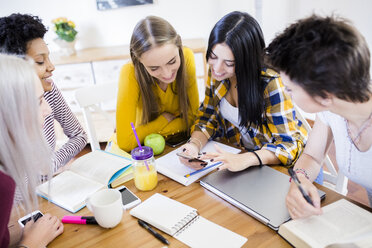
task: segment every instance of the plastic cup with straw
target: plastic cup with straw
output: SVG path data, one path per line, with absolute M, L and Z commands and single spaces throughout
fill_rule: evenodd
M 143 152 L 143 148 L 142 147 L 139 139 L 134 125 L 132 121 L 131 123 L 131 126 L 136 139 L 139 147 L 141 152 L 142 150 Z M 150 170 L 148 165 L 146 161 L 144 161 L 147 169 L 148 171 Z

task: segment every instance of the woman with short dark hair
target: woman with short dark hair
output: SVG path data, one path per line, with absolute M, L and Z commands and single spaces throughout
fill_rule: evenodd
M 239 171 L 251 166 L 263 164 L 282 164 L 290 167 L 298 158 L 305 144 L 307 133 L 301 122 L 297 119 L 294 107 L 289 97 L 285 92 L 279 75 L 274 71 L 266 67 L 263 62 L 265 43 L 261 29 L 256 20 L 247 13 L 235 11 L 228 14 L 218 21 L 212 30 L 209 39 L 206 57 L 210 68 L 205 94 L 205 99 L 199 109 L 198 117 L 192 131 L 191 139 L 183 148 L 188 155 L 197 156 L 208 140 L 224 138 L 231 144 L 241 146 L 252 152 L 240 154 L 230 154 L 218 148 L 217 153 L 206 154 L 202 157 L 224 162 L 220 169 L 226 168 L 232 171 Z M 184 159 L 180 159 L 183 163 L 196 169 L 202 168 L 200 163 L 195 162 L 191 163 Z
M 323 213 L 320 207 L 320 199 L 316 188 L 312 182 L 320 170 L 331 143 L 335 142 L 337 164 L 340 172 L 353 181 L 364 187 L 367 191 L 371 207 L 372 205 L 372 107 L 372 86 L 370 78 L 370 53 L 366 41 L 359 31 L 344 19 L 333 17 L 322 17 L 314 15 L 308 18 L 302 19 L 291 25 L 275 38 L 267 49 L 268 61 L 280 71 L 286 87 L 292 96 L 294 101 L 306 112 L 318 113 L 308 142 L 303 154 L 295 165 L 295 170 L 304 188 L 309 194 L 314 204 L 313 206 L 306 201 L 294 183 L 291 184 L 286 201 L 288 210 L 292 218 L 302 218 Z

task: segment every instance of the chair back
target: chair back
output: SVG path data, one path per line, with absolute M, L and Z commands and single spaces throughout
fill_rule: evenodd
M 327 170 L 323 170 L 324 176 L 323 174 L 324 183 L 323 181 L 323 186 L 327 187 L 341 194 L 346 195 L 347 193 L 348 178 L 344 176 L 345 175 L 341 172 L 336 170 L 335 166 L 333 164 L 328 155 L 327 154 L 323 162 L 323 166 L 326 166 Z M 296 114 L 297 118 L 303 123 L 309 134 L 311 131 L 311 127 L 308 122 L 303 116 L 302 111 L 296 106 L 295 105 Z
M 110 116 L 107 112 L 102 109 L 102 103 L 116 98 L 118 89 L 117 82 L 111 83 L 98 84 L 81 88 L 75 91 L 75 98 L 79 105 L 82 110 L 83 116 L 86 123 L 88 137 L 89 143 L 90 141 L 92 151 L 100 150 L 100 146 L 97 137 L 92 116 L 92 112 L 98 113 L 104 116 L 107 121 L 109 122 L 112 127 L 112 133 L 115 129 L 115 119 Z

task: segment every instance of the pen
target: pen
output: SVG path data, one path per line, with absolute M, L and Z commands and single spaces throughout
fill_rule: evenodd
M 314 205 L 311 199 L 304 189 L 303 189 L 301 184 L 298 178 L 296 173 L 294 172 L 292 168 L 288 168 L 288 171 L 292 179 L 295 183 L 302 194 L 304 198 L 305 198 L 308 203 L 314 206 Z
M 194 172 L 184 175 L 184 177 L 188 178 L 189 177 L 195 174 L 199 173 L 215 166 L 222 164 L 222 162 L 219 162 L 215 163 L 202 169 L 194 171 Z
M 158 233 L 153 229 L 149 226 L 149 224 L 144 221 L 143 221 L 139 219 L 138 220 L 138 224 L 142 227 L 146 229 L 148 231 L 154 236 L 158 239 L 163 243 L 169 245 L 169 241 L 160 234 Z
M 94 217 L 95 216 L 64 216 L 62 219 L 62 223 L 77 224 L 98 224 Z

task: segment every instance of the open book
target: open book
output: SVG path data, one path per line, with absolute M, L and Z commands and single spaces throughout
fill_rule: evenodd
M 278 232 L 279 234 L 295 247 L 371 247 L 372 241 L 372 213 L 369 212 L 344 199 L 342 199 L 322 208 L 323 210 L 323 214 L 318 216 L 314 216 L 304 219 L 293 220 L 281 225 Z
M 179 148 L 161 157 L 156 160 L 156 165 L 158 172 L 186 186 L 187 186 L 199 179 L 213 170 L 217 168 L 218 163 L 209 162 L 205 167 L 205 168 L 200 170 L 200 172 L 188 177 L 184 176 L 197 171 L 181 163 L 176 153 L 182 153 L 181 148 Z M 214 145 L 215 143 L 227 152 L 235 153 L 239 153 L 241 150 L 235 148 L 224 144 L 213 141 L 209 141 L 200 152 L 216 152 Z
M 63 172 L 53 178 L 49 181 L 38 186 L 36 190 L 37 194 L 49 200 L 55 204 L 69 211 L 74 213 L 84 207 L 86 198 L 95 192 L 103 188 L 107 187 L 109 183 L 115 182 L 115 178 L 117 178 L 127 170 L 131 169 L 131 160 L 127 158 L 119 156 L 99 150 L 87 154 L 75 160 L 72 164 L 70 169 Z
M 198 215 L 197 210 L 184 204 L 160 194 L 156 193 L 139 205 L 131 210 L 130 214 L 135 217 L 145 221 L 164 232 L 170 235 L 191 247 L 219 247 L 223 248 L 227 247 L 232 248 L 237 247 L 241 247 L 248 239 L 214 223 Z

